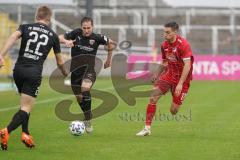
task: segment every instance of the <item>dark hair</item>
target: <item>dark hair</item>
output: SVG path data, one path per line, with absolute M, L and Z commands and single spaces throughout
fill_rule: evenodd
M 47 6 L 41 6 L 37 9 L 36 13 L 36 17 L 35 15 L 36 20 L 50 20 L 52 15 L 52 13 L 51 9 Z
M 179 25 L 174 21 L 170 22 L 169 22 L 164 25 L 164 27 L 168 27 L 172 29 L 174 31 L 179 31 Z
M 90 17 L 83 17 L 81 20 L 81 25 L 85 22 L 91 22 L 92 27 L 93 25 L 93 19 Z

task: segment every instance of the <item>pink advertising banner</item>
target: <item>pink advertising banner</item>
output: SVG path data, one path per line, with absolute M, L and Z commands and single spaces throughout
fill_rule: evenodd
M 193 78 L 196 80 L 240 80 L 240 55 L 214 55 L 216 56 L 210 55 L 195 55 L 194 57 L 193 74 Z M 129 55 L 128 60 L 129 65 L 128 68 L 128 78 L 133 78 L 148 74 L 149 72 L 149 64 L 151 63 L 155 63 L 160 62 L 161 58 L 161 56 L 156 57 L 137 54 L 132 54 L 134 55 Z M 143 64 L 141 70 L 135 71 L 134 70 L 134 66 L 138 63 L 139 63 Z

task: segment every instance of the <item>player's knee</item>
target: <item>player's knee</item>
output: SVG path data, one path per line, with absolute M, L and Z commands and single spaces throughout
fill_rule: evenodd
M 91 88 L 87 87 L 82 87 L 81 90 L 83 92 L 89 92 Z
M 32 106 L 29 106 L 25 105 L 27 106 L 23 106 L 19 107 L 22 108 L 20 109 L 28 113 L 30 113 L 32 109 Z
M 152 104 L 156 104 L 158 100 L 158 98 L 154 97 L 150 97 L 150 103 Z
M 84 79 L 82 84 L 81 89 L 82 92 L 89 91 L 90 91 L 91 87 L 92 87 L 93 83 L 90 79 Z
M 81 91 L 84 92 L 90 91 L 92 84 L 93 83 L 83 83 L 81 87 Z

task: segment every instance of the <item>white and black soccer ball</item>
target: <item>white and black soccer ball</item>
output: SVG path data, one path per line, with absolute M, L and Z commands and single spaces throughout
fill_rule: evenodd
M 83 134 L 85 131 L 85 124 L 81 121 L 72 121 L 70 124 L 69 129 L 71 134 L 75 136 L 79 136 Z

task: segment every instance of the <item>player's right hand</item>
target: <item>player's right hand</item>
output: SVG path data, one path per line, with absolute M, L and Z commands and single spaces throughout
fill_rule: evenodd
M 156 73 L 154 73 L 151 79 L 152 83 L 155 83 L 156 79 L 157 81 L 158 75 L 157 73 Z
M 74 46 L 74 42 L 77 40 L 66 40 L 65 43 L 66 47 L 69 47 L 70 48 Z

